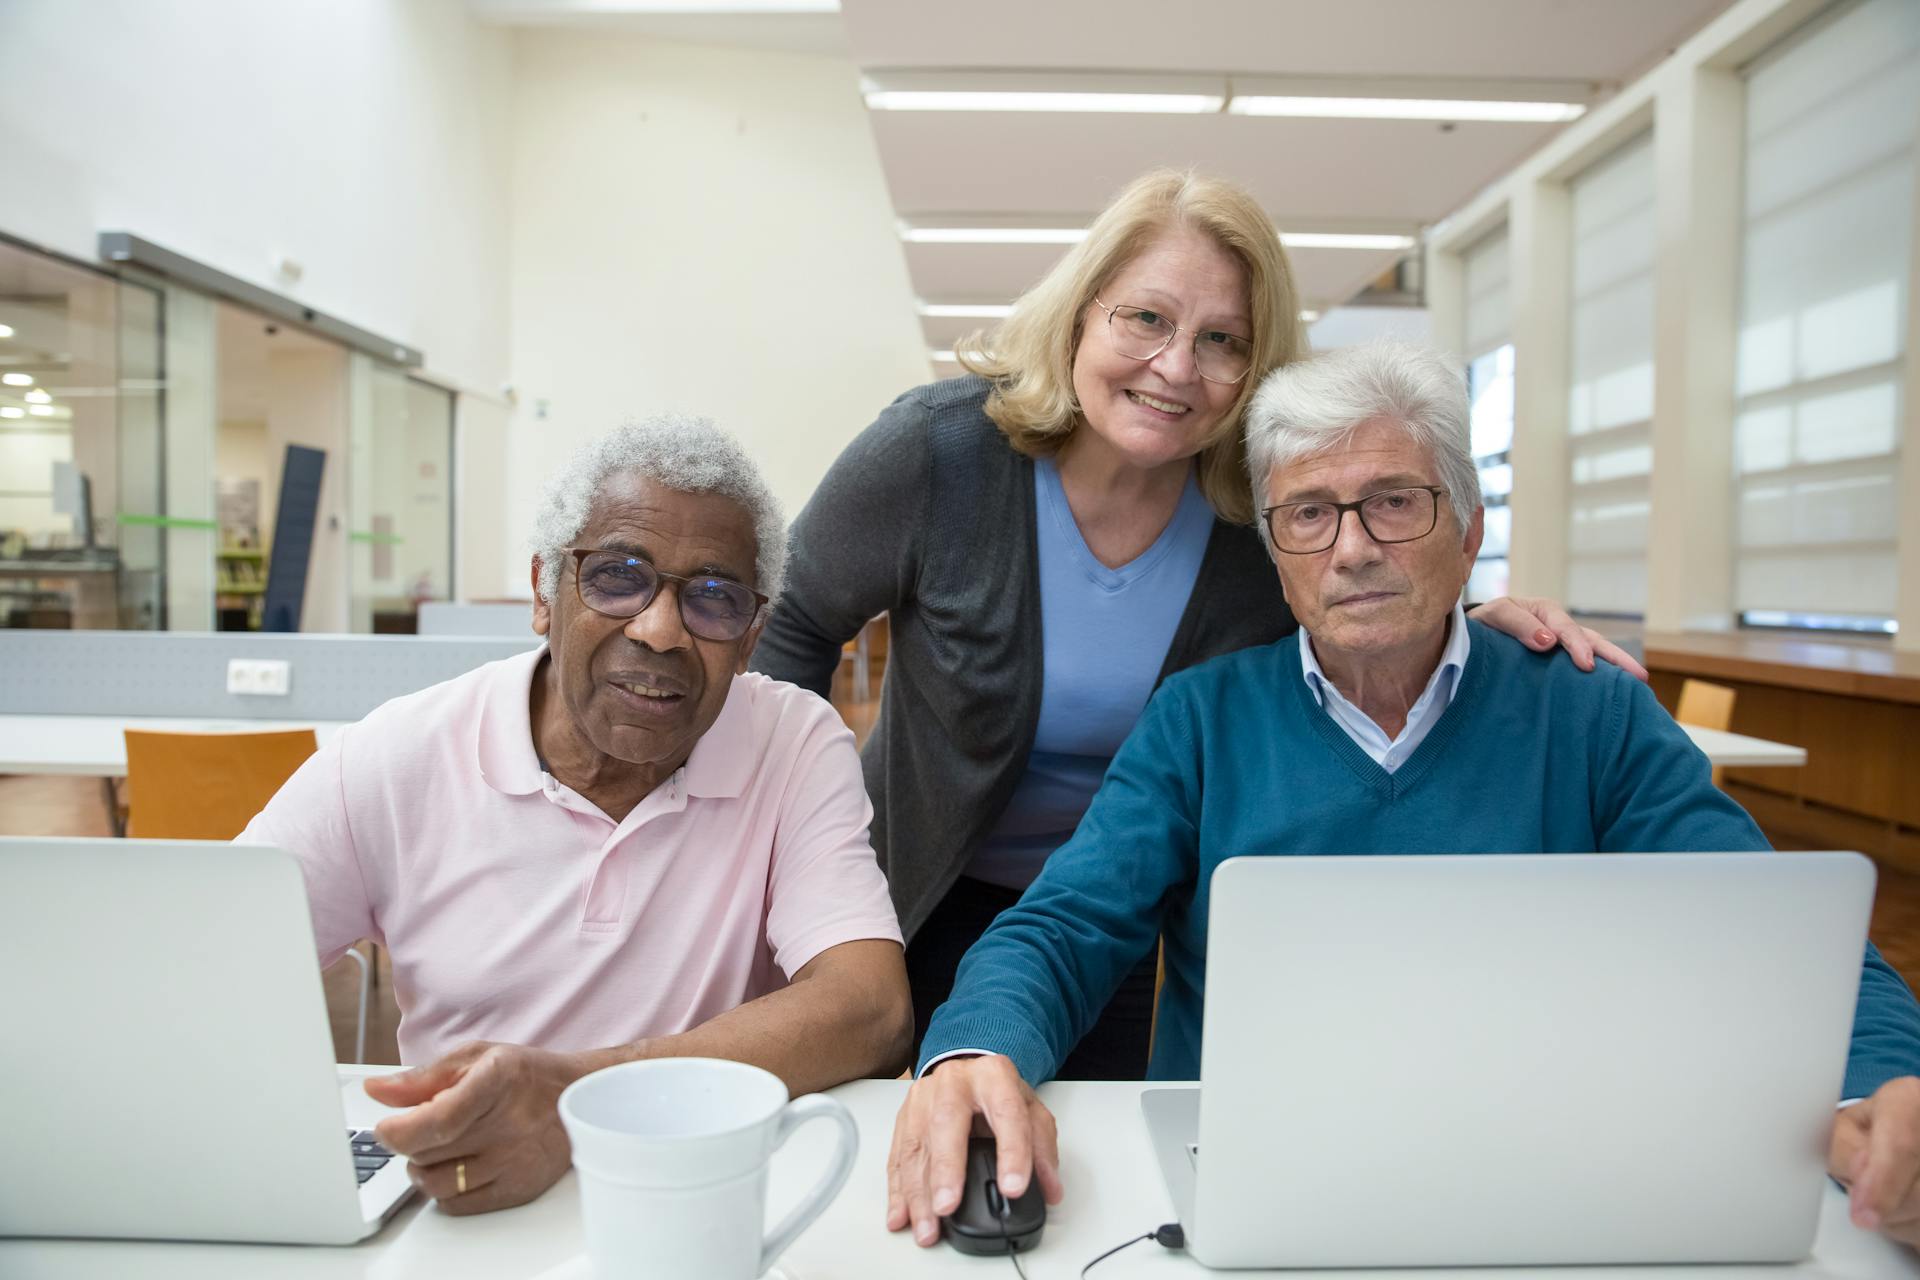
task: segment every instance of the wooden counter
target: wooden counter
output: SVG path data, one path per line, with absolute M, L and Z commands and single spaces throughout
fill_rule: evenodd
M 1798 769 L 1728 769 L 1725 786 L 1779 842 L 1802 847 L 1859 848 L 1905 869 L 1920 871 L 1920 655 L 1894 652 L 1889 640 L 1872 637 L 1811 638 L 1795 633 L 1647 634 L 1643 649 L 1656 693 L 1671 710 L 1685 677 L 1699 677 L 1737 689 L 1732 731 L 1800 746 L 1808 750 L 1808 765 Z

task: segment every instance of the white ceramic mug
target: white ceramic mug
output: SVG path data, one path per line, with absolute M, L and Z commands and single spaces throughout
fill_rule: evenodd
M 792 1100 L 778 1077 L 750 1065 L 716 1059 L 680 1058 L 630 1062 L 588 1074 L 565 1089 L 558 1102 L 579 1180 L 588 1256 L 599 1280 L 756 1280 L 837 1195 L 851 1171 L 858 1145 L 858 1128 L 843 1104 L 818 1093 Z M 767 1170 L 770 1157 L 800 1125 L 814 1118 L 832 1119 L 841 1129 L 836 1155 L 826 1174 L 799 1205 L 764 1238 Z

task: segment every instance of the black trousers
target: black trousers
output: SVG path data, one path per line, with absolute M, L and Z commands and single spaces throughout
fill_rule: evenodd
M 1020 892 L 962 876 L 906 947 L 906 960 L 915 1013 L 915 1061 L 934 1010 L 949 997 L 962 956 L 1001 911 L 1017 902 Z M 1075 1080 L 1144 1080 L 1153 1018 L 1157 954 L 1150 952 L 1123 982 L 1098 1019 L 1061 1066 L 1056 1078 Z

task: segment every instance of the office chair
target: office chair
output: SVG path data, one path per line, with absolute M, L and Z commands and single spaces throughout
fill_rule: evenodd
M 1682 684 L 1674 717 L 1677 722 L 1725 732 L 1730 730 L 1737 691 L 1730 687 L 1688 677 Z M 1724 768 L 1717 766 L 1712 769 L 1712 781 L 1716 787 L 1721 786 Z
M 173 733 L 126 730 L 128 835 L 142 838 L 232 841 L 293 773 L 318 747 L 313 729 L 285 731 L 226 733 Z M 371 960 L 356 947 L 346 952 L 361 968 L 354 1061 L 365 1061 L 372 978 Z

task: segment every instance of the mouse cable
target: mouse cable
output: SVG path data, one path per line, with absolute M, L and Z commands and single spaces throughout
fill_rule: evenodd
M 1164 1224 L 1153 1231 L 1130 1239 L 1106 1251 L 1085 1265 L 1080 1273 L 1083 1280 L 1092 1268 L 1128 1247 L 1146 1240 L 1153 1240 L 1169 1250 L 1184 1248 L 1184 1231 L 1178 1222 Z
M 1006 1247 L 1006 1253 L 1013 1265 L 1019 1280 L 1028 1280 L 1011 1237 L 1009 1227 L 1009 1221 L 1011 1213 L 1011 1204 L 1002 1198 L 1001 1208 L 997 1216 L 1001 1227 L 1003 1242 Z

